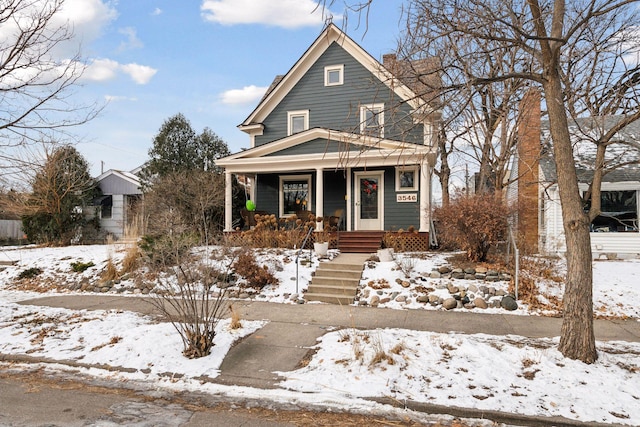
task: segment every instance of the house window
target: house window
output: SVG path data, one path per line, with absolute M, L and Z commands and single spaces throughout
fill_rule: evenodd
M 309 110 L 301 110 L 299 111 L 294 111 L 288 112 L 288 135 L 291 135 L 309 129 Z
M 593 221 L 591 225 L 591 231 L 600 232 L 613 232 L 638 231 L 637 191 L 633 190 L 625 190 L 623 191 L 601 191 L 601 213 Z M 589 209 L 591 204 L 588 200 L 585 205 L 585 209 Z
M 280 217 L 291 215 L 299 211 L 307 210 L 311 210 L 311 199 L 310 195 L 311 183 L 311 175 L 296 175 L 292 176 L 280 176 Z
M 331 66 L 326 66 L 324 74 L 325 82 L 325 86 L 335 86 L 343 84 L 343 77 L 344 65 L 333 65 Z
M 104 196 L 101 201 L 100 204 L 100 217 L 103 219 L 108 219 L 112 218 L 112 211 L 113 203 L 112 196 L 110 195 L 108 196 Z
M 384 104 L 371 104 L 369 105 L 364 105 L 360 107 L 360 129 L 362 134 L 372 136 L 383 138 L 384 136 Z
M 410 167 L 396 167 L 396 191 L 418 191 L 418 166 L 412 166 Z

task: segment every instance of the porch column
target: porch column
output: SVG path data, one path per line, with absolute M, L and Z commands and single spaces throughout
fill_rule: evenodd
M 351 222 L 352 214 L 352 209 L 353 205 L 352 200 L 352 175 L 351 168 L 347 168 L 346 171 L 347 176 L 346 185 L 347 186 L 346 191 L 346 216 L 345 220 L 346 226 L 346 231 L 352 231 L 352 220 Z
M 419 232 L 429 232 L 430 214 L 430 193 L 431 195 L 430 186 L 430 166 L 426 160 L 420 164 L 420 204 L 419 208 L 420 216 L 420 223 Z
M 316 199 L 315 206 L 315 213 L 317 217 L 323 217 L 323 197 L 324 191 L 323 168 L 316 168 L 316 188 L 315 201 Z
M 224 231 L 232 231 L 232 175 L 229 171 L 225 171 L 225 193 L 224 212 L 225 218 Z

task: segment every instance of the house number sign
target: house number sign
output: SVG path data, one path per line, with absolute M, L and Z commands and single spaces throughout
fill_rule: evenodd
M 397 202 L 417 202 L 418 198 L 417 197 L 417 193 L 410 193 L 406 194 L 396 194 L 397 200 Z

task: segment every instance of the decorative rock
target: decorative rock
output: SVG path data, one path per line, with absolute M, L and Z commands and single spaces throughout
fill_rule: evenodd
M 485 274 L 481 273 L 476 273 L 474 277 L 476 278 L 474 279 L 481 280 L 485 280 L 486 276 Z
M 478 292 L 478 287 L 476 285 L 472 284 L 471 283 L 468 287 L 468 291 L 471 292 Z
M 389 297 L 385 297 L 380 299 L 379 304 L 385 304 L 391 301 L 391 298 Z
M 436 270 L 431 271 L 429 278 L 441 278 L 442 274 L 438 271 Z
M 451 270 L 451 273 L 463 273 L 464 271 L 460 268 L 453 268 L 455 269 Z
M 476 308 L 484 309 L 488 308 L 488 304 L 487 303 L 484 299 L 480 298 L 475 298 L 473 301 L 474 304 Z
M 495 295 L 498 296 L 505 296 L 507 295 L 506 291 L 505 291 L 501 289 L 497 289 L 495 292 Z
M 464 279 L 465 277 L 465 273 L 463 272 L 454 272 L 450 274 L 453 279 Z
M 416 300 L 418 302 L 424 303 L 431 302 L 431 296 L 429 295 L 421 295 L 417 297 Z
M 467 280 L 474 280 L 476 279 L 476 275 L 474 274 L 465 273 L 464 275 L 464 279 Z
M 458 300 L 457 303 L 456 308 L 459 308 L 457 309 L 463 308 L 463 304 L 462 301 Z
M 485 267 L 483 267 L 479 266 L 475 268 L 475 271 L 476 273 L 485 274 L 487 273 L 488 269 Z
M 406 302 L 407 298 L 406 295 L 397 295 L 395 299 L 396 302 L 400 302 L 401 303 Z
M 452 271 L 450 267 L 448 266 L 441 266 L 439 267 L 438 267 L 437 271 L 442 274 L 446 274 L 451 272 Z
M 470 274 L 474 275 L 476 273 L 476 269 L 474 268 L 465 268 L 464 271 L 465 274 Z
M 375 296 L 372 296 L 369 303 L 372 307 L 377 307 L 380 302 L 380 297 L 377 295 L 373 295 Z
M 500 302 L 502 302 L 498 299 L 494 299 L 489 302 L 489 306 L 492 308 L 499 308 L 500 306 Z
M 514 297 L 510 295 L 505 295 L 500 302 L 500 306 L 505 309 L 509 311 L 513 311 L 517 309 L 518 305 Z
M 401 286 L 404 288 L 406 288 L 410 287 L 411 283 L 410 282 L 405 280 L 401 282 Z
M 459 292 L 459 288 L 451 283 L 447 285 L 447 290 L 448 288 L 449 293 L 453 294 Z
M 433 294 L 429 294 L 431 295 L 428 295 L 428 301 L 431 303 L 437 303 L 441 300 L 440 299 L 437 295 Z
M 453 298 L 448 298 L 444 300 L 442 304 L 443 308 L 450 310 L 457 307 L 457 305 L 458 301 Z

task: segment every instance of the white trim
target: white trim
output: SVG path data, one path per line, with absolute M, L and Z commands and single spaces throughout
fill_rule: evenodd
M 336 86 L 343 85 L 344 81 L 344 64 L 340 64 L 338 65 L 330 65 L 324 67 L 324 86 Z M 338 82 L 331 83 L 329 80 L 329 74 L 334 71 L 338 71 L 339 75 Z
M 309 129 L 309 110 L 296 110 L 294 111 L 287 111 L 287 135 L 290 136 L 295 133 L 293 132 L 292 119 L 295 117 L 303 117 L 303 127 L 302 131 L 296 132 L 296 134 Z
M 284 200 L 283 183 L 286 181 L 291 181 L 295 180 L 298 181 L 307 180 L 308 186 L 307 195 L 308 199 L 306 205 L 303 207 L 302 205 L 300 210 L 311 210 L 312 202 L 312 174 L 303 174 L 301 175 L 279 175 L 279 189 L 278 187 L 279 194 L 279 217 L 282 218 L 287 217 L 293 215 L 289 213 L 285 214 L 284 211 Z
M 418 165 L 412 166 L 396 166 L 395 184 L 395 188 L 396 192 L 413 191 L 417 191 L 419 187 L 418 182 L 419 184 Z M 413 172 L 413 184 L 411 187 L 407 186 L 408 187 L 403 187 L 399 184 L 401 184 L 400 174 L 403 172 Z
M 384 107 L 384 103 L 374 103 L 372 104 L 364 104 L 360 105 L 360 114 L 359 118 L 360 122 L 360 133 L 364 135 L 376 137 L 380 138 L 384 138 L 384 118 L 385 112 Z M 376 134 L 372 135 L 367 131 L 370 129 L 367 125 L 366 120 L 366 112 L 372 112 L 377 119 L 378 125 L 377 127 L 378 131 Z

